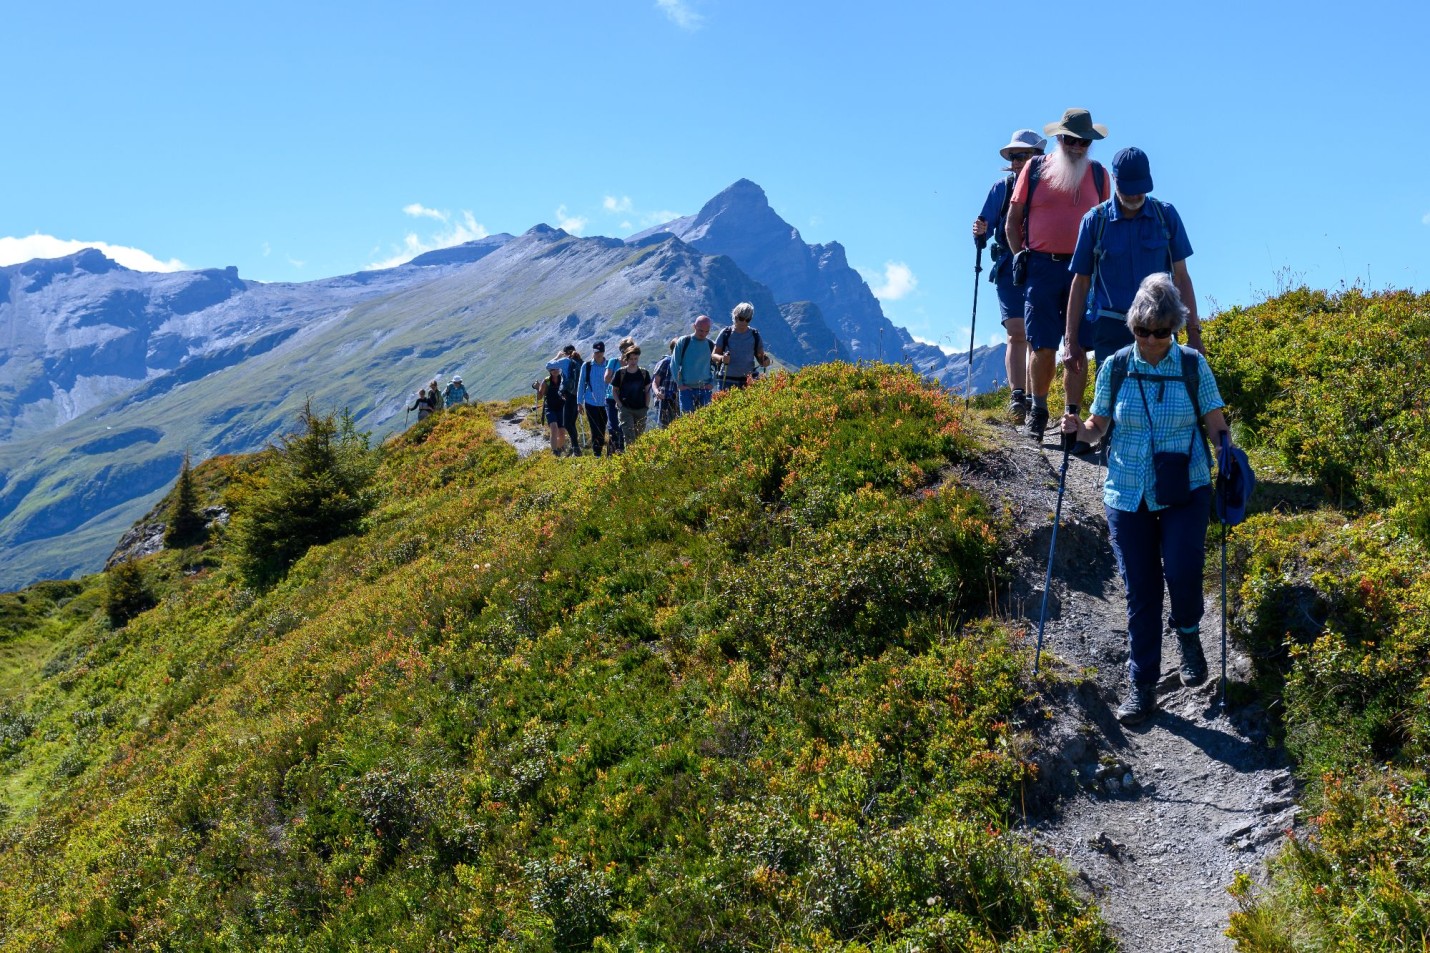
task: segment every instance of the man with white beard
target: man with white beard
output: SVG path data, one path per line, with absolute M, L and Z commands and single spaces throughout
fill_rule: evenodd
M 1067 305 L 1066 337 L 1062 354 L 1065 370 L 1087 376 L 1086 351 L 1091 347 L 1099 367 L 1121 348 L 1135 342 L 1126 322 L 1126 313 L 1144 278 L 1153 273 L 1168 272 L 1188 313 L 1186 328 L 1189 347 L 1205 354 L 1194 291 L 1185 260 L 1193 253 L 1180 216 L 1172 205 L 1147 195 L 1153 188 L 1149 159 L 1140 148 L 1130 147 L 1117 152 L 1112 161 L 1116 197 L 1093 208 L 1082 219 L 1070 268 L 1073 277 Z M 1076 330 L 1092 324 L 1091 342 L 1078 341 Z M 1087 450 L 1087 444 L 1079 442 L 1072 452 Z
M 1030 385 L 1032 409 L 1028 417 L 1028 434 L 1041 442 L 1049 420 L 1048 395 L 1056 368 L 1056 357 L 1067 323 L 1066 316 L 1072 273 L 1068 270 L 1082 218 L 1091 208 L 1109 198 L 1107 170 L 1088 156 L 1092 140 L 1106 138 L 1107 128 L 1093 123 L 1087 109 L 1066 109 L 1061 121 L 1044 126 L 1044 134 L 1058 139 L 1058 147 L 1049 155 L 1032 159 L 1023 168 L 1014 189 L 1005 230 L 1010 250 L 1018 256 L 1014 264 L 1015 281 L 1021 272 L 1026 284 L 1025 331 L 1033 354 Z M 1079 405 L 1086 382 L 1085 362 L 1080 373 L 1065 368 L 1064 388 L 1067 405 Z

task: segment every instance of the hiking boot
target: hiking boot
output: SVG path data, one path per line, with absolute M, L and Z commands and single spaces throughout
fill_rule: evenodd
M 1077 440 L 1070 449 L 1070 453 L 1077 456 L 1084 456 L 1092 454 L 1097 450 L 1096 446 L 1083 440 Z
M 1033 407 L 1028 416 L 1027 432 L 1029 436 L 1041 443 L 1045 433 L 1049 419 L 1049 411 L 1045 408 Z
M 1016 396 L 1011 398 L 1009 408 L 1014 420 L 1015 425 L 1021 426 L 1026 423 L 1027 415 L 1030 408 L 1030 403 L 1025 396 Z
M 1189 687 L 1201 684 L 1207 677 L 1208 667 L 1198 632 L 1188 633 L 1176 632 L 1182 660 L 1179 671 L 1182 684 Z
M 1157 711 L 1156 689 L 1155 685 L 1141 685 L 1133 683 L 1130 687 L 1127 696 L 1115 711 L 1115 717 L 1121 724 L 1135 724 L 1143 721 L 1152 716 Z

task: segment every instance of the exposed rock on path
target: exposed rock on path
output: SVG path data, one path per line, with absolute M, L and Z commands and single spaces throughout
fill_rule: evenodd
M 1264 713 L 1256 704 L 1238 703 L 1237 682 L 1245 682 L 1250 663 L 1229 646 L 1228 672 L 1233 688 L 1225 714 L 1218 707 L 1220 660 L 1220 595 L 1215 583 L 1220 552 L 1208 549 L 1209 590 L 1201 634 L 1213 677 L 1200 687 L 1183 689 L 1177 676 L 1178 648 L 1169 634 L 1164 642 L 1159 714 L 1144 724 L 1123 728 L 1111 715 L 1127 686 L 1126 602 L 1107 533 L 1101 494 L 1102 470 L 1093 459 L 1070 458 L 1045 629 L 1043 667 L 1061 679 L 1048 700 L 1052 724 L 1039 731 L 1040 779 L 1028 798 L 1027 836 L 1075 870 L 1128 951 L 1208 951 L 1234 948 L 1224 934 L 1233 902 L 1225 890 L 1238 870 L 1258 878 L 1296 818 L 1291 777 L 1280 750 L 1269 746 Z M 998 428 L 1006 446 L 962 477 L 1005 511 L 1016 535 L 1012 589 L 1003 596 L 1003 611 L 1012 619 L 1026 619 L 1030 639 L 1035 640 L 1062 455 L 1051 433 L 1043 447 L 1006 426 Z
M 549 444 L 546 438 L 540 431 L 528 429 L 524 425 L 527 418 L 532 412 L 530 408 L 523 408 L 495 419 L 494 423 L 498 435 L 514 447 L 521 458 L 547 448 Z

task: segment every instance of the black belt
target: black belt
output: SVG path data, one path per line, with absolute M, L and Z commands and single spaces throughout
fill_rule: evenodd
M 1033 250 L 1029 249 L 1031 254 L 1037 256 L 1051 260 L 1055 262 L 1065 262 L 1070 261 L 1072 257 L 1072 253 L 1064 254 L 1056 254 Z

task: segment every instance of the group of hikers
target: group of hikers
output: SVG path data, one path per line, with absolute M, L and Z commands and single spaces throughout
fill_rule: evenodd
M 655 427 L 667 427 L 675 418 L 709 404 L 715 391 L 745 387 L 772 363 L 757 330 L 753 328 L 754 306 L 744 301 L 733 308 L 730 325 L 711 338 L 712 320 L 705 314 L 693 320 L 690 333 L 667 341 L 667 353 L 649 370 L 641 366 L 642 351 L 632 336 L 620 339 L 617 356 L 607 357 L 604 341 L 593 342 L 590 359 L 584 359 L 573 343 L 565 346 L 545 365 L 546 377 L 533 384 L 543 408 L 553 454 L 579 456 L 583 453 L 577 425 L 583 410 L 590 434 L 590 452 L 597 457 L 621 452 L 644 432 L 653 407 Z
M 998 152 L 1009 164 L 991 190 L 972 228 L 979 254 L 992 239 L 992 272 L 1008 342 L 1006 363 L 1014 419 L 1041 443 L 1050 420 L 1049 395 L 1059 355 L 1064 367 L 1065 412 L 1060 419 L 1065 475 L 1067 455 L 1101 451 L 1106 464 L 1104 502 L 1112 545 L 1128 600 L 1129 690 L 1115 714 L 1124 723 L 1142 722 L 1156 712 L 1163 636 L 1163 588 L 1170 594 L 1171 610 L 1165 621 L 1180 648 L 1180 681 L 1187 686 L 1201 684 L 1209 674 L 1200 636 L 1205 540 L 1212 500 L 1210 440 L 1219 447 L 1219 481 L 1245 459 L 1231 444 L 1221 395 L 1205 357 L 1195 296 L 1185 260 L 1193 253 L 1177 209 L 1153 196 L 1149 156 L 1132 146 L 1113 155 L 1111 173 L 1089 156 L 1093 143 L 1109 134 L 1085 109 L 1069 109 L 1043 133 L 1020 128 Z M 1087 378 L 1089 350 L 1097 365 L 1093 402 L 1086 419 L 1078 413 Z M 1215 502 L 1225 524 L 1231 504 L 1223 492 Z
M 468 395 L 460 375 L 454 375 L 444 389 L 439 385 L 439 381 L 435 378 L 425 387 L 419 389 L 412 405 L 406 408 L 407 412 L 416 411 L 418 422 L 423 421 L 436 412 L 448 407 L 467 402 Z

